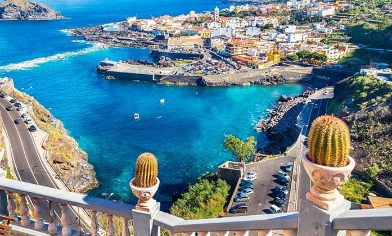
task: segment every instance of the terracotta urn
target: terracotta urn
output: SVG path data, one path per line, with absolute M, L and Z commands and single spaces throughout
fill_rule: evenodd
M 306 199 L 312 202 L 322 208 L 326 210 L 330 210 L 341 205 L 344 200 L 344 198 L 337 189 L 337 188 L 345 183 L 350 177 L 351 173 L 355 166 L 355 161 L 352 157 L 348 156 L 349 164 L 345 166 L 341 167 L 331 167 L 317 164 L 312 162 L 308 160 L 307 155 L 308 150 L 305 150 L 302 154 L 301 160 L 308 175 L 314 184 L 311 188 L 306 194 Z
M 157 179 L 157 183 L 154 185 L 150 187 L 145 188 L 139 187 L 134 186 L 132 183 L 133 183 L 134 177 L 130 182 L 130 186 L 133 194 L 138 198 L 138 202 L 135 209 L 150 212 L 156 204 L 156 200 L 152 198 L 155 194 L 159 186 L 160 182 L 158 178 Z

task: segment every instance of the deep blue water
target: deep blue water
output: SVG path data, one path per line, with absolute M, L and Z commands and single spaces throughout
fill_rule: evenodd
M 304 88 L 298 84 L 294 84 L 265 87 L 259 86 L 220 88 L 180 87 L 121 81 L 107 81 L 94 70 L 101 60 L 108 58 L 112 60 L 141 59 L 149 59 L 148 49 L 116 48 L 103 48 L 99 45 L 71 41 L 79 38 L 70 37 L 60 30 L 70 28 L 95 25 L 125 20 L 127 16 L 136 16 L 140 18 L 148 18 L 152 16 L 187 14 L 191 9 L 197 12 L 212 11 L 216 5 L 221 8 L 226 6 L 213 1 L 203 0 L 190 0 L 186 2 L 178 0 L 155 1 L 117 0 L 108 1 L 98 0 L 40 0 L 70 19 L 59 21 L 0 21 L 0 77 L 10 77 L 14 79 L 16 88 L 33 96 L 63 122 L 70 135 L 76 139 L 82 149 L 88 153 L 89 160 L 94 166 L 101 185 L 91 195 L 99 196 L 103 193 L 114 193 L 113 198 L 134 204 L 136 200 L 132 195 L 129 186 L 129 181 L 133 176 L 135 160 L 143 152 L 152 152 L 157 156 L 159 163 L 159 177 L 162 183 L 155 198 L 163 203 L 164 208 L 170 204 L 172 194 L 177 191 L 181 192 L 200 175 L 207 171 L 215 171 L 217 166 L 227 160 L 235 160 L 232 154 L 224 150 L 223 142 L 225 134 L 232 134 L 243 139 L 251 135 L 256 136 L 260 143 L 265 142 L 262 135 L 255 132 L 254 127 L 259 118 L 267 115 L 266 109 L 272 108 L 281 94 L 294 95 L 302 92 Z M 140 120 L 136 121 L 132 118 L 135 112 L 140 113 Z M 160 98 L 165 98 L 165 104 L 160 104 Z

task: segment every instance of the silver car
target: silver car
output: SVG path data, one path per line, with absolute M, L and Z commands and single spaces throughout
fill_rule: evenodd
M 247 202 L 249 201 L 249 197 L 248 194 L 244 193 L 240 193 L 234 198 L 234 202 Z

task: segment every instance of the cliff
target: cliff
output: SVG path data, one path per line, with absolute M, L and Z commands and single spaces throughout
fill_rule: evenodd
M 42 147 L 48 151 L 48 159 L 49 163 L 60 175 L 63 181 L 72 192 L 85 193 L 97 187 L 98 183 L 94 169 L 92 165 L 88 161 L 87 153 L 80 149 L 77 142 L 71 137 L 68 134 L 64 127 L 62 122 L 58 120 L 46 109 L 32 97 L 15 89 L 11 80 L 8 86 L 1 88 L 4 92 L 21 102 L 26 104 L 30 103 L 29 113 L 40 129 L 48 133 L 47 139 L 43 142 Z M 5 147 L 2 142 L 0 137 L 0 147 Z M 0 164 L 7 165 L 4 160 Z
M 47 20 L 64 19 L 60 12 L 55 11 L 51 9 L 47 6 L 43 4 L 30 2 L 23 0 L 6 0 L 0 4 L 0 19 L 7 20 Z

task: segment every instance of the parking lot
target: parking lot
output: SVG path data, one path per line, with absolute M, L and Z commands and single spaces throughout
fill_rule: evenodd
M 273 199 L 271 189 L 278 185 L 276 175 L 279 170 L 285 171 L 286 162 L 290 161 L 294 161 L 295 157 L 286 156 L 273 159 L 250 164 L 248 164 L 245 172 L 254 171 L 257 173 L 257 179 L 253 182 L 254 188 L 254 193 L 249 197 L 249 201 L 244 203 L 246 203 L 248 207 L 247 213 L 227 213 L 226 216 L 252 215 L 259 214 L 270 214 L 271 212 L 269 209 L 271 205 Z M 283 212 L 286 212 L 288 204 L 294 204 L 285 199 L 286 206 L 281 208 Z M 232 197 L 234 198 L 238 191 L 236 189 Z M 232 207 L 240 203 L 233 202 Z M 288 185 L 286 189 L 290 190 L 290 185 Z M 291 173 L 293 172 L 288 172 L 291 179 Z M 287 196 L 287 200 L 289 198 L 290 192 Z

